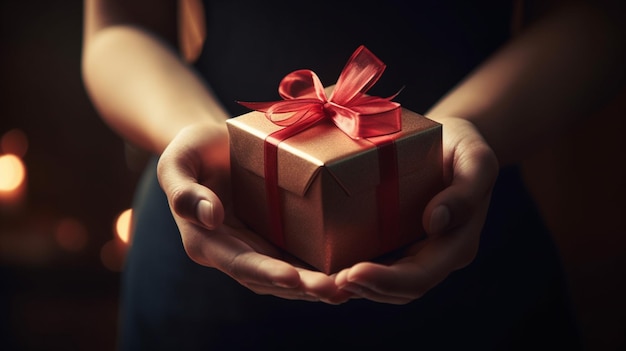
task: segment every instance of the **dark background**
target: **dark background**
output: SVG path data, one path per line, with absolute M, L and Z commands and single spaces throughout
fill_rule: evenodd
M 110 257 L 103 262 L 101 255 L 110 252 L 114 237 L 113 227 L 116 216 L 131 205 L 132 192 L 138 175 L 126 165 L 124 143 L 99 119 L 86 96 L 80 76 L 80 55 L 82 35 L 82 1 L 0 1 L 0 137 L 11 130 L 18 129 L 28 138 L 28 149 L 23 158 L 28 172 L 25 192 L 18 203 L 0 203 L 0 260 L 2 296 L 2 350 L 114 350 L 115 344 L 120 263 Z M 75 223 L 65 235 L 76 240 L 87 239 L 81 248 L 66 250 L 56 237 L 63 223 Z
M 28 149 L 23 158 L 28 173 L 24 192 L 17 201 L 0 200 L 0 350 L 113 350 L 117 331 L 119 273 L 125 247 L 114 236 L 114 220 L 120 212 L 130 207 L 133 189 L 138 177 L 137 163 L 130 159 L 124 143 L 100 120 L 86 96 L 80 77 L 80 55 L 82 35 L 82 1 L 0 1 L 0 138 L 11 130 L 20 130 L 28 141 Z M 525 175 L 561 250 L 573 291 L 573 299 L 585 337 L 592 350 L 626 350 L 626 227 L 624 223 L 626 188 L 625 156 L 626 94 L 622 93 L 614 101 L 591 118 L 591 123 L 582 125 L 524 164 Z M 69 247 L 62 237 L 71 238 Z

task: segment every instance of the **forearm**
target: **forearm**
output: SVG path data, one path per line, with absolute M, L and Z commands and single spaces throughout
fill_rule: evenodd
M 602 102 L 614 93 L 624 80 L 624 34 L 616 20 L 604 12 L 592 10 L 582 6 L 576 6 L 556 13 L 538 22 L 502 49 L 433 107 L 426 115 L 436 120 L 451 116 L 465 118 L 474 123 L 494 150 L 501 164 L 517 162 L 537 147 L 558 133 L 581 121 L 582 117 L 589 115 Z
M 84 48 L 82 67 L 85 84 L 93 103 L 104 120 L 125 139 L 154 153 L 160 153 L 181 128 L 197 122 L 216 122 L 216 128 L 223 128 L 223 122 L 228 116 L 198 75 L 184 63 L 170 46 L 143 30 L 127 25 L 117 25 L 105 28 L 91 35 Z

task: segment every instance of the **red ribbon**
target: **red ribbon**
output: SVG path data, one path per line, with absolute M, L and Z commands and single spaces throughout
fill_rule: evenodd
M 264 148 L 266 192 L 270 211 L 270 224 L 274 241 L 278 246 L 285 247 L 284 234 L 278 185 L 277 156 L 279 143 L 309 128 L 323 120 L 330 120 L 341 130 L 351 138 L 358 139 L 383 136 L 395 133 L 401 130 L 401 104 L 391 101 L 396 95 L 386 98 L 365 95 L 367 91 L 377 82 L 385 69 L 386 65 L 364 46 L 360 46 L 352 55 L 341 73 L 329 99 L 317 74 L 310 70 L 297 70 L 285 76 L 280 83 L 278 91 L 283 100 L 267 102 L 238 102 L 244 106 L 262 112 L 273 123 L 285 127 L 267 136 Z M 379 205 L 379 222 L 381 232 L 397 232 L 399 209 L 397 158 L 395 145 L 391 138 L 377 138 L 372 141 L 379 149 L 380 183 L 377 190 Z

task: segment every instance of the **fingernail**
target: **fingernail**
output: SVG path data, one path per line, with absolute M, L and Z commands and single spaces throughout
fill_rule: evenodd
M 450 212 L 447 206 L 441 205 L 434 209 L 431 215 L 430 227 L 429 234 L 437 234 L 444 231 L 450 224 L 451 216 Z
M 210 201 L 206 200 L 199 200 L 196 210 L 196 215 L 199 221 L 205 226 L 210 229 L 214 229 L 215 227 L 214 222 L 214 218 L 213 205 Z

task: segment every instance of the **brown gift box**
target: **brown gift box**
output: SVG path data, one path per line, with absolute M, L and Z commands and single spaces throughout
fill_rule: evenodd
M 443 187 L 441 125 L 414 112 L 402 108 L 402 130 L 392 135 L 396 146 L 399 180 L 399 233 L 392 234 L 378 231 L 378 207 L 376 189 L 379 182 L 379 164 L 377 147 L 367 140 L 353 140 L 331 123 L 321 123 L 281 142 L 278 151 L 278 182 L 282 212 L 285 250 L 320 271 L 330 274 L 362 261 L 372 260 L 394 249 L 398 249 L 423 237 L 422 215 L 425 205 Z M 270 218 L 265 189 L 264 172 L 264 144 L 266 136 L 281 128 L 268 120 L 262 112 L 254 111 L 227 121 L 230 139 L 234 210 L 237 217 L 257 233 L 272 241 Z

